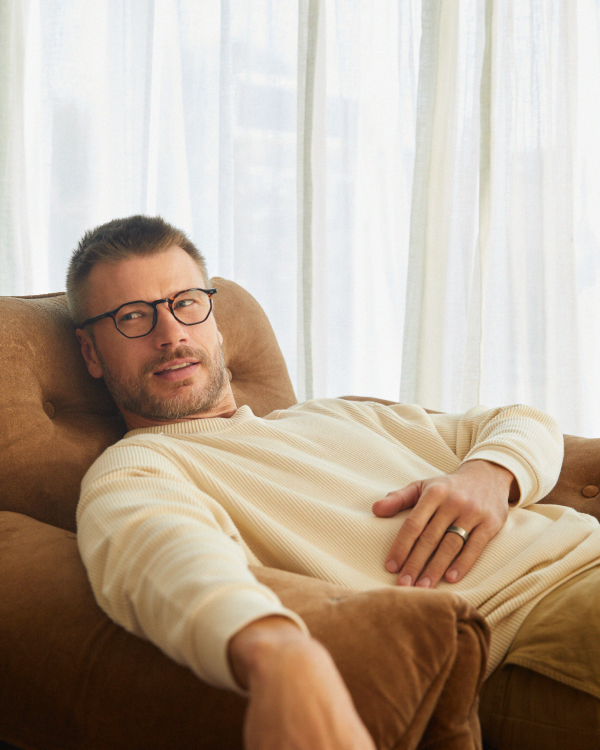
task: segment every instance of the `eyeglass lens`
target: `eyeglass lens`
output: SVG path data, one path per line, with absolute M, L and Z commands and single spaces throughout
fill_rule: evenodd
M 135 302 L 121 307 L 115 317 L 117 328 L 128 337 L 136 337 L 145 335 L 152 329 L 154 317 L 154 307 L 147 302 Z M 209 314 L 211 304 L 209 296 L 200 290 L 188 290 L 178 294 L 173 301 L 172 310 L 177 320 L 184 324 L 191 325 L 203 322 Z

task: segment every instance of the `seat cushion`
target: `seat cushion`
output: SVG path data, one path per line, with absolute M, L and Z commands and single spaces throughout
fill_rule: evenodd
M 495 671 L 482 687 L 480 713 L 486 750 L 591 750 L 600 747 L 600 699 L 519 665 L 509 664 Z

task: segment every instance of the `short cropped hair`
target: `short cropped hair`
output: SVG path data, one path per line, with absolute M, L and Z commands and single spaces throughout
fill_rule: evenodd
M 75 324 L 79 325 L 88 317 L 87 306 L 87 284 L 92 268 L 98 263 L 110 263 L 115 264 L 136 256 L 154 255 L 175 245 L 180 247 L 192 257 L 199 267 L 207 284 L 209 280 L 205 258 L 183 231 L 177 229 L 159 217 L 135 216 L 114 220 L 86 232 L 80 241 L 70 260 L 66 283 L 69 312 Z

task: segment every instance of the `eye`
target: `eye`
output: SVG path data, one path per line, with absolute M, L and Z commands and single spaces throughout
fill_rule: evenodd
M 148 311 L 143 309 L 136 308 L 132 309 L 130 308 L 126 308 L 119 313 L 117 321 L 118 324 L 126 324 L 135 321 L 140 320 L 148 316 Z
M 183 299 L 177 299 L 174 305 L 174 309 L 180 309 L 191 306 L 197 304 L 197 300 L 192 298 L 185 298 Z
M 137 312 L 133 312 L 127 313 L 125 314 L 120 317 L 120 321 L 123 322 L 130 321 L 136 318 L 144 316 L 142 312 L 136 311 Z

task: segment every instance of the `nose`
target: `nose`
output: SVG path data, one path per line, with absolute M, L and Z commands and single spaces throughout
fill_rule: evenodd
M 157 305 L 157 320 L 156 325 L 150 335 L 153 336 L 154 345 L 159 349 L 175 347 L 189 340 L 189 332 L 188 327 L 178 321 L 174 316 L 166 303 Z

